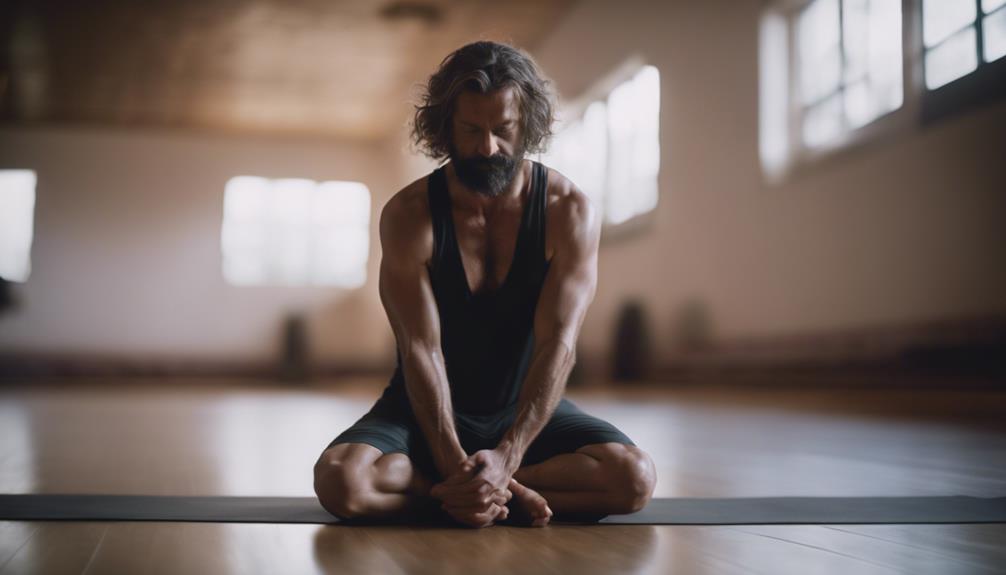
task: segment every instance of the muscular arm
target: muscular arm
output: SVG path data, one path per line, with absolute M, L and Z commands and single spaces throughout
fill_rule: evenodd
M 586 311 L 594 296 L 597 278 L 597 263 L 600 223 L 588 199 L 580 192 L 574 191 L 560 198 L 555 208 L 557 216 L 549 220 L 553 228 L 554 253 L 539 299 L 534 320 L 535 347 L 532 361 L 520 394 L 515 422 L 496 448 L 504 453 L 507 469 L 511 474 L 516 471 L 529 445 L 546 424 L 561 399 L 567 379 L 575 361 L 575 345 Z
M 432 237 L 425 194 L 408 194 L 408 188 L 388 202 L 381 214 L 380 235 L 383 253 L 380 268 L 379 288 L 381 299 L 395 335 L 401 357 L 407 395 L 418 423 L 429 445 L 437 468 L 445 478 L 459 469 L 466 457 L 456 432 L 449 388 L 441 346 L 439 318 L 426 263 L 432 250 Z

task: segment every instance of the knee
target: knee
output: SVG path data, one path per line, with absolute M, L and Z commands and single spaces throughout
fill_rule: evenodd
M 650 457 L 639 448 L 627 445 L 620 445 L 613 450 L 610 460 L 609 472 L 616 509 L 612 512 L 619 514 L 633 513 L 644 508 L 649 501 L 655 488 L 656 478 L 655 467 Z
M 365 514 L 367 506 L 366 499 L 367 488 L 361 462 L 355 462 L 330 448 L 321 455 L 314 468 L 314 489 L 321 505 L 332 514 L 342 519 L 349 519 L 359 517 Z

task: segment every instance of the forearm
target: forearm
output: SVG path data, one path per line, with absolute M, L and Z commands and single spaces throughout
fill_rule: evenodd
M 560 340 L 553 340 L 542 345 L 537 349 L 518 399 L 518 411 L 514 422 L 497 447 L 506 453 L 509 470 L 514 473 L 519 466 L 520 462 L 531 443 L 547 423 L 562 397 L 567 379 L 575 362 L 575 354 L 572 348 Z
M 426 439 L 438 470 L 445 478 L 453 473 L 460 464 L 467 456 L 460 444 L 456 430 L 449 388 L 442 353 L 438 350 L 412 352 L 403 357 L 403 369 L 408 397 L 416 419 Z

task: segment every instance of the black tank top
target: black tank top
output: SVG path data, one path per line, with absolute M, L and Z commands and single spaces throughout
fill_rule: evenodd
M 434 249 L 429 272 L 439 314 L 442 347 L 454 411 L 462 414 L 479 415 L 496 414 L 515 406 L 531 361 L 534 347 L 533 320 L 538 299 L 549 265 L 545 255 L 545 240 L 547 169 L 539 162 L 533 162 L 529 196 L 525 202 L 511 267 L 503 282 L 496 290 L 471 294 L 462 263 L 454 226 L 444 166 L 437 169 L 428 177 L 428 195 L 434 235 Z M 400 352 L 389 391 L 398 391 L 400 398 L 406 398 Z

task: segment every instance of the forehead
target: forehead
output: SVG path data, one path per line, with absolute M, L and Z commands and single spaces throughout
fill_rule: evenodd
M 519 103 L 516 91 L 512 86 L 508 86 L 483 94 L 471 91 L 462 91 L 457 98 L 454 115 L 456 120 L 474 124 L 495 124 L 513 120 L 519 120 Z

